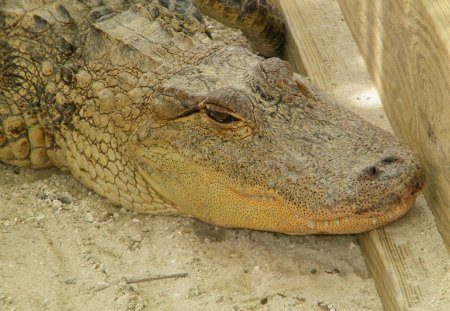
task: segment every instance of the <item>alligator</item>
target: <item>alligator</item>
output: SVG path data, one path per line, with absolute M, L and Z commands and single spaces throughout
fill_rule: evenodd
M 424 168 L 418 158 L 391 134 L 373 125 L 346 109 L 293 70 L 287 62 L 275 57 L 282 49 L 286 27 L 279 11 L 268 1 L 257 0 L 233 1 L 211 0 L 0 0 L 0 161 L 20 167 L 43 168 L 56 167 L 69 172 L 79 181 L 114 204 L 139 212 L 154 214 L 191 216 L 212 225 L 229 228 L 243 228 L 292 234 L 346 234 L 367 231 L 389 223 L 407 213 L 424 184 Z M 260 54 L 213 40 L 201 12 L 242 30 Z

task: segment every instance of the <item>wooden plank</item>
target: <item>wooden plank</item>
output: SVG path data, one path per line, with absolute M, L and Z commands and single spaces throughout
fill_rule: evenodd
M 428 210 L 425 200 L 421 199 L 413 210 L 407 216 L 387 227 L 360 235 L 360 243 L 363 254 L 386 310 L 447 310 L 450 303 L 450 284 L 448 256 L 441 238 L 436 228 L 432 214 Z M 289 34 L 286 54 L 288 59 L 301 57 L 301 61 L 297 60 L 294 65 L 301 63 L 300 71 L 304 70 L 315 84 L 326 90 L 348 107 L 381 127 L 390 128 L 386 118 L 377 116 L 384 116 L 381 105 L 374 86 L 369 77 L 367 69 L 335 0 L 284 0 L 276 1 L 283 11 L 288 24 Z
M 361 235 L 360 243 L 365 260 L 370 273 L 375 280 L 377 289 L 381 297 L 386 311 L 427 310 L 438 310 L 447 311 L 450 304 L 450 288 L 448 256 L 443 242 L 438 233 L 430 211 L 427 207 L 425 199 L 421 197 L 414 210 L 406 217 L 392 225 Z
M 314 84 L 332 94 L 344 105 L 378 126 L 389 130 L 391 126 L 386 122 L 384 113 L 380 110 L 381 104 L 376 90 L 364 66 L 364 61 L 359 54 L 353 40 L 349 40 L 350 35 L 337 6 L 333 1 L 324 0 L 312 1 L 278 1 L 273 2 L 279 3 L 285 14 L 289 24 L 284 58 L 291 62 L 298 72 L 311 78 Z M 311 7 L 310 15 L 306 15 L 298 9 L 300 7 L 307 10 Z M 326 8 L 333 2 L 333 8 Z M 319 7 L 323 11 L 316 11 Z M 378 115 L 375 119 L 374 114 Z
M 443 0 L 430 1 L 426 0 L 376 1 L 367 0 L 361 1 L 339 0 L 341 8 L 365 59 L 370 73 L 380 93 L 387 114 L 395 132 L 408 143 L 410 147 L 418 152 L 426 166 L 428 181 L 424 192 L 427 200 L 434 213 L 438 226 L 450 252 L 450 2 Z

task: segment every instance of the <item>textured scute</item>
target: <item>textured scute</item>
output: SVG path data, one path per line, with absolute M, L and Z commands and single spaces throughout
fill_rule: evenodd
M 2 23 L 5 28 L 1 31 L 0 42 L 1 49 L 0 56 L 1 67 L 0 82 L 0 116 L 4 140 L 1 149 L 1 159 L 8 163 L 20 166 L 29 166 L 37 168 L 50 166 L 50 162 L 47 152 L 48 141 L 45 141 L 44 126 L 41 122 L 40 100 L 45 83 L 55 77 L 58 65 L 65 61 L 72 53 L 61 53 L 61 41 L 66 40 L 74 30 L 71 26 L 71 19 L 67 11 L 59 4 L 48 1 L 36 2 L 18 1 L 2 3 L 0 7 Z
M 280 55 L 282 51 L 285 40 L 285 28 L 284 21 L 280 13 L 276 8 L 274 4 L 269 1 L 250 0 L 242 1 L 204 0 L 193 0 L 196 6 L 200 8 L 203 13 L 221 22 L 230 27 L 241 29 L 252 44 L 259 53 L 267 57 Z
M 277 58 L 264 59 L 245 49 L 213 42 L 197 10 L 190 1 L 68 1 L 24 1 L 0 4 L 0 160 L 14 165 L 37 167 L 55 166 L 69 171 L 85 185 L 114 203 L 136 211 L 158 214 L 188 215 L 219 226 L 248 228 L 297 234 L 318 233 L 345 233 L 365 231 L 392 221 L 408 211 L 423 183 L 423 168 L 414 155 L 389 134 L 375 127 L 343 108 L 293 71 L 287 63 Z M 252 6 L 240 7 L 234 1 L 226 3 L 227 18 L 232 20 L 241 9 L 243 25 L 250 25 Z M 262 2 L 261 13 L 275 9 L 272 5 Z M 212 0 L 210 10 L 222 2 Z M 265 17 L 273 18 L 280 15 L 274 11 Z M 267 29 L 280 26 L 274 22 Z

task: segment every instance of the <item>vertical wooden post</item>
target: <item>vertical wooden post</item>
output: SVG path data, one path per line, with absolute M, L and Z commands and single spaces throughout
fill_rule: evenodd
M 429 310 L 447 310 L 450 303 L 448 292 L 450 286 L 448 254 L 434 224 L 434 219 L 422 198 L 409 215 L 389 226 L 360 235 L 360 246 L 369 271 L 374 279 L 377 289 L 386 311 Z M 292 61 L 297 70 L 307 74 L 316 85 L 332 94 L 346 106 L 380 126 L 388 127 L 384 118 L 372 118 L 383 113 L 377 95 L 364 63 L 336 1 L 332 0 L 277 0 L 278 4 L 285 16 L 289 31 L 286 53 L 287 59 Z M 360 36 L 368 35 L 371 39 L 365 41 L 361 39 L 360 46 L 364 57 L 370 52 L 375 63 L 388 50 L 397 48 L 394 43 L 388 47 L 370 41 L 377 37 L 376 22 L 365 15 L 355 14 L 377 1 L 341 0 L 348 5 L 347 10 L 353 10 L 353 29 L 359 29 Z M 380 81 L 380 77 L 375 76 L 377 87 L 381 82 L 393 86 L 393 96 L 415 91 L 409 89 L 400 71 L 394 68 L 409 70 L 409 64 L 404 64 L 400 58 L 391 68 L 386 64 L 390 77 L 389 81 Z M 404 119 L 398 119 L 399 126 L 417 132 L 416 125 L 421 116 L 410 116 L 413 112 L 407 111 Z M 413 107 L 392 106 L 391 109 L 400 114 Z M 376 64 L 368 61 L 372 75 L 376 70 Z M 398 1 L 380 1 L 394 6 Z M 419 141 L 410 140 L 410 145 L 414 147 Z M 425 82 L 430 84 L 441 85 L 442 82 Z M 450 113 L 448 119 L 446 124 L 450 126 Z M 440 114 L 448 110 L 440 109 Z M 410 94 L 409 98 L 419 95 Z M 394 103 L 404 101 L 397 99 Z M 440 90 L 445 92 L 449 87 Z M 441 123 L 442 129 L 446 125 Z M 446 116 L 440 116 L 441 120 Z M 450 73 L 446 68 L 445 72 Z
M 427 177 L 427 184 L 424 191 L 427 200 L 435 215 L 437 225 L 450 251 L 450 2 L 443 0 L 427 1 L 429 0 L 368 1 L 338 0 L 347 22 L 366 62 L 369 71 L 378 90 L 388 117 L 396 134 L 402 138 L 413 150 L 417 151 L 426 165 Z

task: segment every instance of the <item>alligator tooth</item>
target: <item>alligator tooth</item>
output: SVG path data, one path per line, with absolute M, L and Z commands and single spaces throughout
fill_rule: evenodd
M 340 219 L 335 219 L 334 222 L 335 225 L 340 225 Z
M 393 219 L 393 215 L 391 211 L 390 211 L 386 213 L 388 214 L 387 215 L 389 219 Z
M 376 225 L 378 220 L 377 219 L 376 217 L 372 217 L 371 220 L 373 225 Z
M 323 221 L 323 223 L 324 227 L 328 227 L 329 226 L 329 222 L 330 221 L 327 220 Z
M 313 229 L 315 229 L 316 225 L 316 222 L 313 220 L 308 220 L 307 223 L 308 228 Z

